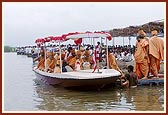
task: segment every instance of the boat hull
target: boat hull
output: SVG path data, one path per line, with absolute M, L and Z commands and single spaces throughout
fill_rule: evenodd
M 116 86 L 115 85 L 116 80 L 121 76 L 119 74 L 118 76 L 104 77 L 93 78 L 89 79 L 91 78 L 82 79 L 64 78 L 59 76 L 62 76 L 62 74 L 58 74 L 58 77 L 52 77 L 49 75 L 45 74 L 45 75 L 40 73 L 36 71 L 35 72 L 35 73 L 38 79 L 43 81 L 46 84 L 53 85 L 57 85 L 61 86 L 65 88 L 69 88 L 82 89 L 100 89 L 112 86 Z

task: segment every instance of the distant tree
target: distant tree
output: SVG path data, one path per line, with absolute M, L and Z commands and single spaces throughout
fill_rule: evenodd
M 15 48 L 13 47 L 8 46 L 4 46 L 4 52 L 14 52 L 15 50 Z

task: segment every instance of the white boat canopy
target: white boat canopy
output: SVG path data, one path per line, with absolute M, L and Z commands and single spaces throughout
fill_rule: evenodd
M 108 38 L 106 39 L 111 40 L 112 39 L 111 35 L 107 32 L 86 32 L 84 33 L 77 33 L 71 34 L 66 36 L 66 39 L 71 39 L 75 40 L 81 38 L 101 38 L 99 37 L 104 38 Z

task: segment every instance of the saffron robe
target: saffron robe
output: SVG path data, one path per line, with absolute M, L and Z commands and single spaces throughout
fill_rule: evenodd
M 44 57 L 40 57 L 39 60 L 37 67 L 37 69 L 41 70 L 45 70 L 44 69 L 45 58 Z
M 147 39 L 140 39 L 140 42 L 136 42 L 136 50 L 134 55 L 135 63 L 135 68 L 134 70 L 140 80 L 142 77 L 147 77 L 149 72 L 149 60 L 148 53 L 146 49 L 149 47 L 149 43 L 148 43 Z
M 108 60 L 109 66 L 110 69 L 114 69 L 118 71 L 123 75 L 123 73 L 120 69 L 117 64 L 116 59 L 114 55 L 110 53 L 108 56 Z
M 55 67 L 56 61 L 54 57 L 53 59 L 47 58 L 46 61 L 46 70 L 51 72 L 53 72 Z M 52 71 L 50 71 L 50 70 L 51 70 Z
M 149 48 L 150 66 L 151 72 L 156 78 L 158 75 L 158 73 L 160 69 L 160 61 L 164 59 L 164 43 L 162 39 L 156 36 L 154 36 L 150 38 L 149 41 Z
M 68 65 L 72 67 L 73 70 L 76 70 L 76 61 L 77 61 L 76 57 L 74 57 L 70 59 Z M 79 62 L 80 60 L 80 66 L 82 70 L 82 65 L 83 61 L 80 57 Z

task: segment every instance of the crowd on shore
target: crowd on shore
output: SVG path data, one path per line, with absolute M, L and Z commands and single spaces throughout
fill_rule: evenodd
M 113 53 L 113 54 L 116 58 L 116 60 L 120 60 L 122 61 L 129 62 L 133 60 L 134 60 L 133 54 L 135 50 L 135 46 L 127 45 L 123 46 L 118 45 L 114 46 L 107 46 L 111 49 L 111 53 Z M 43 49 L 44 46 L 39 47 L 35 46 L 27 46 L 23 47 L 17 47 L 16 50 L 17 54 L 20 55 L 31 55 L 35 54 L 37 55 L 39 54 L 41 49 Z M 74 45 L 68 44 L 70 45 L 61 45 L 61 48 L 64 53 L 65 50 L 66 52 L 68 48 L 71 47 L 75 49 L 76 52 L 78 49 L 86 51 L 84 50 L 90 50 L 92 56 L 93 54 L 94 46 L 89 44 L 85 44 L 78 46 L 79 45 Z M 46 47 L 47 51 L 58 52 L 59 50 L 59 45 L 50 45 Z M 101 46 L 101 54 L 102 54 L 106 53 L 104 51 L 106 50 L 106 46 Z M 103 57 L 106 55 L 102 55 Z

